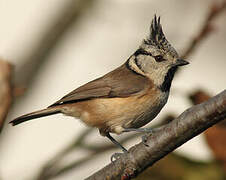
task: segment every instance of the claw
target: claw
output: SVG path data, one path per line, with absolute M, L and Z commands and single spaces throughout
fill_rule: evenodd
M 121 158 L 119 157 L 123 156 L 121 155 L 125 153 L 114 153 L 111 157 L 111 162 L 115 163 L 113 162 L 117 160 L 119 159 Z M 115 160 L 114 161 L 114 159 L 115 159 Z
M 133 128 L 127 128 L 126 130 L 125 128 L 123 132 L 129 132 L 133 131 L 138 132 L 145 133 L 146 135 L 142 136 L 142 141 L 145 146 L 148 146 L 147 141 L 147 134 L 148 135 L 152 134 L 154 130 L 151 128 L 137 128 L 139 129 Z
M 145 146 L 149 146 L 147 143 L 147 135 L 143 135 L 145 136 L 142 136 L 142 142 Z
M 155 131 L 150 128 L 144 128 L 145 130 L 145 134 L 146 135 L 142 136 L 142 143 L 146 146 L 148 147 L 149 145 L 147 143 L 147 139 L 148 137 L 146 136 L 154 134 L 152 133 Z

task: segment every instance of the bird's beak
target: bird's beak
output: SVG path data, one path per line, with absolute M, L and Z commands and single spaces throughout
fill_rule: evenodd
M 189 64 L 189 62 L 182 59 L 177 59 L 175 64 L 173 65 L 176 66 L 183 66 Z

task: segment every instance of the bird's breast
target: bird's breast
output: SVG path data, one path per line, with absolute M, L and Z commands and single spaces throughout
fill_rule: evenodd
M 141 107 L 138 109 L 134 115 L 132 120 L 127 120 L 125 124 L 124 123 L 124 128 L 137 128 L 141 127 L 145 125 L 155 118 L 159 113 L 163 107 L 166 103 L 168 99 L 168 93 L 165 93 L 157 90 L 152 93 L 149 93 L 143 97 L 141 97 L 141 101 L 139 102 Z

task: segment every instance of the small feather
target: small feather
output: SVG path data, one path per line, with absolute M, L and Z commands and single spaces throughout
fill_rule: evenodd
M 154 17 L 152 20 L 150 28 L 150 34 L 147 40 L 144 41 L 145 44 L 146 42 L 146 44 L 155 46 L 161 49 L 166 49 L 170 47 L 171 46 L 167 40 L 163 32 L 161 23 L 160 22 L 161 20 L 160 15 L 158 18 L 155 14 Z

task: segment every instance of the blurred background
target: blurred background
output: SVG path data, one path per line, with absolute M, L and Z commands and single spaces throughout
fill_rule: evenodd
M 83 179 L 106 165 L 110 162 L 110 156 L 120 149 L 114 149 L 106 138 L 101 137 L 96 129 L 91 130 L 78 120 L 61 115 L 55 115 L 28 122 L 15 127 L 10 126 L 8 122 L 14 118 L 25 113 L 44 108 L 57 100 L 72 90 L 89 81 L 101 76 L 119 66 L 136 50 L 142 41 L 149 34 L 149 27 L 154 14 L 160 15 L 164 31 L 167 38 L 182 56 L 190 47 L 195 46 L 191 53 L 185 55 L 190 64 L 179 71 L 174 79 L 168 104 L 151 124 L 155 125 L 164 120 L 170 120 L 180 114 L 187 108 L 203 101 L 225 89 L 226 81 L 226 62 L 225 58 L 226 42 L 226 10 L 220 7 L 225 7 L 225 0 L 160 0 L 59 0 L 22 0 L 18 1 L 10 0 L 0 0 L 0 59 L 6 61 L 13 66 L 3 68 L 0 73 L 9 68 L 11 83 L 7 110 L 8 114 L 3 128 L 0 135 L 0 180 L 45 180 L 49 179 L 60 180 Z M 143 173 L 138 179 L 215 179 L 225 179 L 226 161 L 225 123 L 221 123 L 208 132 L 193 139 Z M 135 135 L 131 133 L 114 137 L 120 141 L 128 148 L 141 141 L 141 135 Z M 217 14 L 209 21 L 210 13 Z M 192 44 L 193 40 L 197 40 L 199 44 Z M 2 103 L 8 101 L 0 98 Z M 204 34 L 200 33 L 204 27 Z

